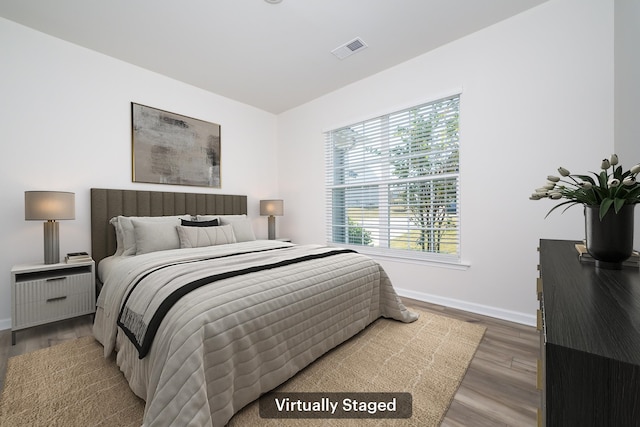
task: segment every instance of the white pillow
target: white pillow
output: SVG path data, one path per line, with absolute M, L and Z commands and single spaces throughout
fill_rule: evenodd
M 180 248 L 180 242 L 176 228 L 175 222 L 171 221 L 159 221 L 155 222 L 141 221 L 133 218 L 131 221 L 134 227 L 136 244 L 136 255 L 152 252 Z
M 197 221 L 207 220 L 211 220 L 215 218 L 219 219 L 221 225 L 226 225 L 230 224 L 232 225 L 237 242 L 254 241 L 256 238 L 252 226 L 252 224 L 247 215 L 244 214 L 240 215 L 197 215 Z
M 227 244 L 236 242 L 233 227 L 230 225 L 225 225 L 221 226 L 200 227 L 180 226 L 176 227 L 180 243 L 180 248 L 192 248 Z
M 118 216 L 118 226 L 120 227 L 122 235 L 123 250 L 122 255 L 136 255 L 137 251 L 136 244 L 136 236 L 132 220 L 136 220 L 140 222 L 147 222 L 151 223 L 162 222 L 169 222 L 174 225 L 180 225 L 180 219 L 190 220 L 192 215 L 181 215 L 179 216 L 170 216 L 148 217 L 136 217 Z

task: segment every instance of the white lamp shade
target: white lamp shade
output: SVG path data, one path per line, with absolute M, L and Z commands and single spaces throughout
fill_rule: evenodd
M 70 220 L 75 219 L 75 193 L 69 192 L 45 191 L 25 191 L 25 220 Z
M 260 215 L 265 216 L 283 216 L 284 212 L 284 204 L 283 200 L 260 200 Z

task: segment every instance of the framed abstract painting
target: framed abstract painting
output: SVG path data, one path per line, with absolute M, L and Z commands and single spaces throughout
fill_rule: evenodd
M 221 188 L 220 166 L 221 160 L 221 126 L 217 124 L 138 104 L 132 102 L 132 172 L 133 182 L 196 186 Z

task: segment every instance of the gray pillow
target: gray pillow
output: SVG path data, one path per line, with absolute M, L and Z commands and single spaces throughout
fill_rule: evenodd
M 132 221 L 155 223 L 162 222 L 169 222 L 174 225 L 179 225 L 181 219 L 190 220 L 192 215 L 180 215 L 178 216 L 141 217 L 135 217 L 119 216 L 117 217 L 118 223 L 116 230 L 120 229 L 122 236 L 123 248 L 122 255 L 136 255 L 137 253 L 136 241 L 137 239 Z
M 205 220 L 211 220 L 217 217 L 222 225 L 226 225 L 230 224 L 232 225 L 237 242 L 254 241 L 256 239 L 250 219 L 244 214 L 240 215 L 219 215 L 215 216 L 211 215 L 197 215 L 197 219 L 200 221 Z
M 201 227 L 177 226 L 176 228 L 181 248 L 192 248 L 236 243 L 236 238 L 234 234 L 234 228 L 230 225 L 224 225 L 222 226 Z
M 116 235 L 116 252 L 113 254 L 116 256 L 121 256 L 124 252 L 124 245 L 123 232 L 118 217 L 114 217 L 110 219 L 109 223 L 114 227 Z
M 136 244 L 136 255 L 152 252 L 180 248 L 180 242 L 176 228 L 176 223 L 172 221 L 149 222 L 132 219 L 131 221 L 134 227 Z

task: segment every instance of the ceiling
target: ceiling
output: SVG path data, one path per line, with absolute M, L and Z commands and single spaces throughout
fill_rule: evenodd
M 260 0 L 1 0 L 0 16 L 37 30 L 237 101 L 277 114 L 307 102 L 356 81 L 391 67 L 540 4 L 547 0 L 289 0 L 274 4 Z M 366 42 L 367 46 L 341 61 L 330 52 L 357 37 Z

